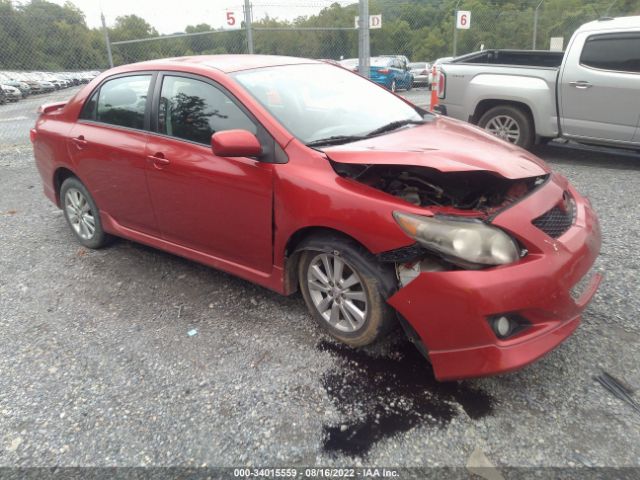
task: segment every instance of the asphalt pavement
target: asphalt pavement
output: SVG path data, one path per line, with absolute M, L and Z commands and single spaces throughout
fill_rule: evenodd
M 478 451 L 501 470 L 507 466 L 568 467 L 580 478 L 583 466 L 640 466 L 640 415 L 595 382 L 593 377 L 604 370 L 640 389 L 640 289 L 640 204 L 636 198 L 640 179 L 640 156 L 557 146 L 540 147 L 535 151 L 590 198 L 602 222 L 603 246 L 597 265 L 607 276 L 574 335 L 549 355 L 521 371 L 498 377 L 442 384 L 435 381 L 428 365 L 397 332 L 384 342 L 356 351 L 336 344 L 314 324 L 299 294 L 286 298 L 222 272 L 122 239 L 99 251 L 87 250 L 75 242 L 60 211 L 44 197 L 27 138 L 41 96 L 0 108 L 0 420 L 0 466 L 170 466 L 307 465 L 464 466 Z M 67 89 L 55 97 L 73 94 Z

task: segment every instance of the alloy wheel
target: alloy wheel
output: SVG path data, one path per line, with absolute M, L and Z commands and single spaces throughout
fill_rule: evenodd
M 502 139 L 514 144 L 517 144 L 520 138 L 520 126 L 514 118 L 506 115 L 499 115 L 490 119 L 485 126 L 485 130 Z
M 89 203 L 83 193 L 79 190 L 75 188 L 69 188 L 66 193 L 65 198 L 65 211 L 70 223 L 76 234 L 83 239 L 88 240 L 94 236 L 96 228 L 95 219 Z
M 368 303 L 362 280 L 354 268 L 338 255 L 327 253 L 320 253 L 311 260 L 307 272 L 307 284 L 310 296 L 314 306 L 325 321 L 338 330 L 349 333 L 359 330 L 364 324 L 367 317 Z

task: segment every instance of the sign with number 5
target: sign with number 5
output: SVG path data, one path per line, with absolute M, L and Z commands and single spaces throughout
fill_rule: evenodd
M 459 29 L 468 29 L 470 28 L 470 24 L 471 12 L 469 11 L 457 11 L 456 14 L 456 28 Z
M 241 28 L 241 23 L 237 16 L 236 12 L 231 10 L 225 11 L 225 16 L 223 24 L 225 29 L 236 29 Z

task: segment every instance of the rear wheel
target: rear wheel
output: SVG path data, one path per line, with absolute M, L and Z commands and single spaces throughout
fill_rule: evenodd
M 76 177 L 70 177 L 65 180 L 62 185 L 60 191 L 60 197 L 64 214 L 67 221 L 77 240 L 84 246 L 88 248 L 95 249 L 103 247 L 108 241 L 109 237 L 103 230 L 97 206 L 91 195 L 83 184 Z
M 304 250 L 297 267 L 301 291 L 308 308 L 319 325 L 335 338 L 342 342 L 355 347 L 367 345 L 380 338 L 395 325 L 395 315 L 393 310 L 386 302 L 386 298 L 392 293 L 395 283 L 393 272 L 380 265 L 371 254 L 354 242 L 337 236 L 329 236 L 310 240 L 302 246 Z
M 492 108 L 483 114 L 478 123 L 478 125 L 497 137 L 526 149 L 532 147 L 534 134 L 532 122 L 528 114 L 516 107 L 508 105 L 503 105 Z

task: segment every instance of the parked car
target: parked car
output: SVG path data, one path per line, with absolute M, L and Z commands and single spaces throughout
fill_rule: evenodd
M 370 62 L 370 79 L 376 83 L 384 86 L 393 92 L 402 89 L 410 90 L 413 86 L 413 77 L 402 64 L 400 58 L 390 57 L 371 57 Z
M 18 88 L 4 84 L 3 83 L 0 87 L 4 92 L 6 101 L 12 102 L 16 102 L 22 99 L 22 94 Z
M 358 71 L 359 59 L 357 58 L 351 58 L 349 59 L 344 59 L 339 61 L 340 66 L 349 70 L 356 72 Z
M 431 68 L 430 64 L 427 62 L 416 62 L 412 63 L 409 63 L 408 66 L 409 71 L 413 77 L 413 86 L 422 85 L 426 85 L 427 87 L 430 85 L 429 80 L 429 75 Z
M 408 69 L 408 66 L 410 62 L 408 58 L 404 55 L 396 55 L 393 54 L 389 55 L 378 55 L 379 57 L 392 58 L 399 60 L 403 68 Z
M 231 273 L 286 295 L 299 289 L 315 320 L 337 339 L 356 348 L 374 342 L 399 323 L 416 346 L 429 358 L 438 379 L 443 380 L 507 372 L 536 360 L 570 336 L 580 322 L 580 316 L 601 281 L 591 268 L 600 249 L 600 229 L 591 205 L 563 176 L 553 173 L 543 161 L 468 124 L 424 111 L 346 69 L 311 60 L 269 56 L 225 55 L 158 60 L 118 67 L 104 73 L 68 101 L 42 106 L 30 139 L 46 196 L 60 208 L 78 242 L 88 248 L 104 247 L 112 234 L 150 245 Z
M 31 93 L 31 89 L 29 85 L 27 83 L 15 80 L 9 80 L 7 81 L 3 81 L 3 84 L 11 86 L 16 88 L 21 91 L 22 98 L 26 98 Z
M 456 57 L 441 57 L 436 60 L 432 63 L 432 67 L 434 67 L 435 66 L 438 71 L 440 70 L 440 66 L 453 60 Z M 433 73 L 432 69 L 429 70 L 428 79 L 429 85 L 433 85 L 434 83 Z
M 604 19 L 582 25 L 573 35 L 564 54 L 557 52 L 490 51 L 459 58 L 442 67 L 446 86 L 444 92 L 440 92 L 440 110 L 450 116 L 474 123 L 505 140 L 528 149 L 535 142 L 561 137 L 584 143 L 633 148 L 640 147 L 639 113 L 640 105 L 640 16 L 613 19 Z

